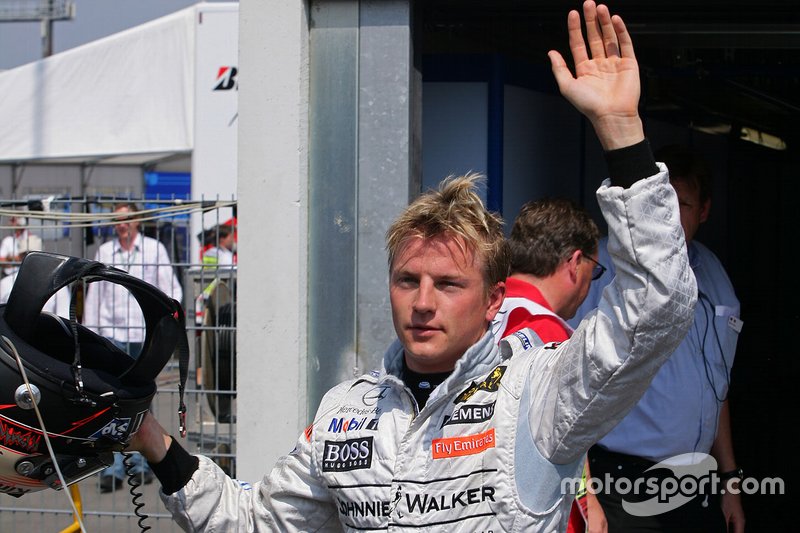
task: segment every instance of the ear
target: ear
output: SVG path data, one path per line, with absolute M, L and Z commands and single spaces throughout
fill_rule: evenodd
M 711 200 L 710 198 L 705 201 L 701 207 L 700 212 L 700 217 L 699 219 L 701 223 L 705 223 L 709 217 L 711 204 Z
M 505 295 L 506 290 L 505 287 L 505 282 L 498 282 L 492 289 L 489 294 L 486 315 L 487 322 L 491 322 L 499 311 L 502 305 Z
M 566 261 L 564 266 L 567 270 L 569 274 L 570 278 L 573 282 L 577 280 L 578 274 L 578 267 L 580 263 L 582 254 L 582 250 L 575 250 L 571 255 Z

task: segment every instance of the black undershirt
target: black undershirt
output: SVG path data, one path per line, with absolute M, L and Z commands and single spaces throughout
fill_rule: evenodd
M 425 374 L 415 372 L 408 367 L 403 356 L 402 380 L 406 386 L 410 389 L 417 403 L 420 410 L 424 407 L 432 391 L 450 375 L 452 371 L 439 373 Z

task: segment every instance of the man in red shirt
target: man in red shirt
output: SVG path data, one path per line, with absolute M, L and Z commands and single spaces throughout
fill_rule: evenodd
M 511 260 L 511 275 L 507 278 L 505 300 L 491 327 L 497 340 L 525 328 L 531 328 L 543 342 L 564 341 L 572 334 L 572 328 L 565 322 L 574 316 L 577 309 L 587 295 L 591 281 L 603 274 L 605 268 L 597 262 L 599 230 L 587 212 L 567 199 L 550 199 L 525 203 L 515 221 L 508 242 Z

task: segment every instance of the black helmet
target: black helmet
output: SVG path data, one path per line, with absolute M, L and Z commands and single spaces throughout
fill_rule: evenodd
M 46 447 L 44 435 L 23 377 L 22 364 L 60 469 L 67 486 L 86 477 L 113 463 L 112 452 L 122 450 L 138 429 L 156 391 L 155 378 L 170 358 L 181 337 L 185 338 L 183 311 L 178 303 L 153 286 L 120 270 L 95 261 L 33 251 L 23 261 L 7 304 L 0 306 L 0 492 L 17 496 L 46 488 L 63 488 Z M 145 318 L 146 335 L 141 354 L 136 360 L 103 337 L 67 318 L 41 312 L 43 306 L 59 289 L 79 280 L 110 282 L 124 286 L 137 301 Z

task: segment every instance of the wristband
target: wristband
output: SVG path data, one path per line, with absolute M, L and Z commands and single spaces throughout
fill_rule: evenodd
M 199 458 L 190 454 L 173 438 L 169 448 L 164 458 L 158 463 L 151 464 L 152 471 L 162 484 L 162 491 L 166 494 L 173 494 L 185 486 L 199 466 Z
M 744 478 L 744 474 L 742 468 L 736 468 L 736 469 L 729 471 L 718 473 L 718 477 L 722 480 L 736 479 L 740 479 L 740 480 Z
M 656 164 L 649 143 L 646 139 L 639 143 L 623 148 L 610 151 L 604 153 L 612 185 L 621 186 L 627 188 L 637 181 L 657 173 L 659 169 Z

